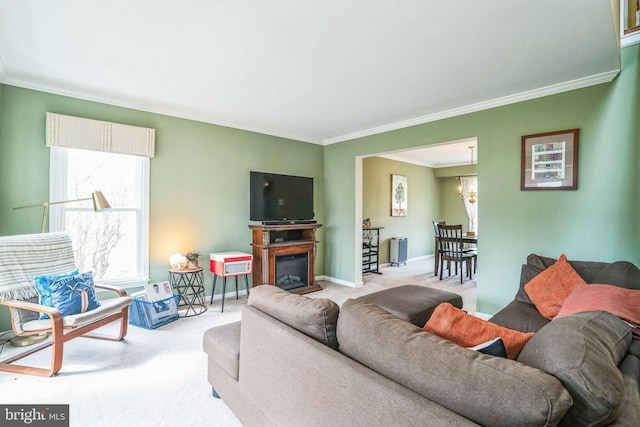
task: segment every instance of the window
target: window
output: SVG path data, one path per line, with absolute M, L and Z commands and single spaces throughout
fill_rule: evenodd
M 67 231 L 72 235 L 76 257 L 76 264 L 81 271 L 92 271 L 96 279 L 103 283 L 118 284 L 122 286 L 136 286 L 148 282 L 148 230 L 149 158 L 145 157 L 71 148 L 51 147 L 50 184 L 50 201 L 71 200 L 90 197 L 95 190 L 101 190 L 111 206 L 111 210 L 94 213 L 91 200 L 50 206 L 50 217 L 49 230 L 54 231 Z
M 477 176 L 462 176 L 460 179 L 460 191 L 462 192 L 461 196 L 463 200 L 469 221 L 468 230 L 478 233 L 478 212 L 477 210 L 478 204 L 477 198 L 478 194 L 478 187 Z M 475 201 L 471 203 L 469 196 L 470 193 L 475 193 Z

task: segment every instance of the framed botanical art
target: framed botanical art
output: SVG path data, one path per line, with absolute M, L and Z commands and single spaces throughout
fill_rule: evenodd
M 579 129 L 574 129 L 522 136 L 521 159 L 521 190 L 576 190 L 578 174 L 578 151 Z
M 391 216 L 407 216 L 407 207 L 408 195 L 407 178 L 406 176 L 398 175 L 392 175 L 391 204 Z

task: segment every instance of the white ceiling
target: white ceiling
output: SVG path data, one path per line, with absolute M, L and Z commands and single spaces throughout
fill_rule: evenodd
M 388 159 L 400 161 L 433 168 L 437 168 L 477 164 L 478 159 L 477 152 L 478 143 L 476 138 L 470 138 L 462 140 L 446 142 L 419 148 L 394 152 L 378 154 L 378 157 L 383 157 Z
M 91 1 L 79 0 L 0 0 L 0 81 L 7 84 L 321 144 L 328 144 L 609 81 L 620 71 L 619 33 L 614 23 L 611 0 L 460 0 L 456 1 L 398 0 L 327 0 L 315 2 L 292 0 L 182 0 L 178 1 L 130 0 Z

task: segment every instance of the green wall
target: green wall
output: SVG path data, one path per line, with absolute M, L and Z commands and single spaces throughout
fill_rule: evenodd
M 380 263 L 389 263 L 389 238 L 394 237 L 406 237 L 408 245 L 408 260 L 434 253 L 433 228 L 431 222 L 440 217 L 441 193 L 439 183 L 435 177 L 434 170 L 430 168 L 378 157 L 363 158 L 363 203 L 362 214 L 363 218 L 370 218 L 373 226 L 384 227 L 380 232 Z M 408 185 L 408 215 L 404 217 L 394 217 L 390 216 L 391 204 L 391 178 L 393 174 L 406 176 Z
M 208 270 L 209 252 L 235 250 L 250 252 L 251 234 L 249 228 L 249 171 L 253 170 L 314 177 L 316 217 L 321 224 L 324 216 L 323 146 L 313 144 L 118 107 L 4 85 L 0 86 L 0 235 L 39 233 L 42 211 L 36 209 L 13 211 L 12 207 L 47 201 L 49 192 L 49 150 L 45 145 L 45 112 L 51 112 L 156 129 L 156 155 L 151 161 L 150 194 L 150 277 L 152 281 L 168 280 L 168 256 L 194 248 L 202 254 L 200 262 L 205 268 L 205 282 L 210 293 L 212 277 Z M 323 257 L 324 231 L 321 227 L 317 235 L 320 243 L 316 264 L 317 275 L 323 273 Z
M 473 137 L 478 137 L 479 223 L 480 227 L 478 285 L 478 311 L 493 314 L 512 299 L 518 287 L 520 267 L 530 252 L 556 257 L 565 252 L 570 259 L 609 261 L 624 259 L 640 265 L 640 167 L 639 128 L 640 73 L 638 69 L 640 44 L 622 49 L 623 71 L 614 81 L 587 88 L 349 141 L 325 147 L 325 206 L 326 218 L 325 275 L 355 282 L 358 274 L 354 250 L 357 233 L 356 192 L 357 161 L 361 156 Z M 580 128 L 579 163 L 579 189 L 575 191 L 520 191 L 520 152 L 522 135 L 567 129 Z
M 361 212 L 356 212 L 356 174 L 363 157 L 404 148 L 411 148 L 473 137 L 478 137 L 480 266 L 478 273 L 478 310 L 492 314 L 510 301 L 517 290 L 520 266 L 532 251 L 553 257 L 565 252 L 570 259 L 611 261 L 625 259 L 640 265 L 640 144 L 640 101 L 639 44 L 622 49 L 623 71 L 613 82 L 529 101 L 322 147 L 317 145 L 2 85 L 0 85 L 0 235 L 38 232 L 41 214 L 35 210 L 14 212 L 11 207 L 48 200 L 49 151 L 44 144 L 44 122 L 48 111 L 157 129 L 156 156 L 151 162 L 150 274 L 153 281 L 167 279 L 168 254 L 193 248 L 204 254 L 224 250 L 249 251 L 248 206 L 248 170 L 257 170 L 315 177 L 316 217 L 322 223 L 316 273 L 353 283 L 360 269 L 356 258 Z M 521 135 L 580 127 L 579 191 L 519 191 Z M 207 271 L 206 282 L 210 288 L 211 277 Z

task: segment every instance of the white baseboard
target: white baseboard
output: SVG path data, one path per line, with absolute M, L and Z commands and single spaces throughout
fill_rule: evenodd
M 408 258 L 407 263 L 431 260 L 434 258 L 434 254 L 429 254 L 431 255 L 426 255 L 409 259 Z M 380 267 L 391 267 L 391 262 L 387 263 L 380 264 Z M 405 263 L 400 263 L 403 264 Z
M 363 286 L 363 282 L 355 283 L 356 282 L 351 282 L 340 279 L 335 278 L 328 276 L 316 276 L 316 279 L 333 283 L 344 286 L 355 288 L 359 288 Z
M 226 292 L 225 295 L 225 299 L 234 298 L 236 293 L 234 288 L 234 290 Z M 246 289 L 239 289 L 238 291 L 238 295 L 241 296 L 247 295 L 247 293 Z M 215 294 L 213 300 L 221 300 L 222 296 L 222 294 Z M 205 301 L 211 301 L 211 295 L 206 295 L 205 293 Z

